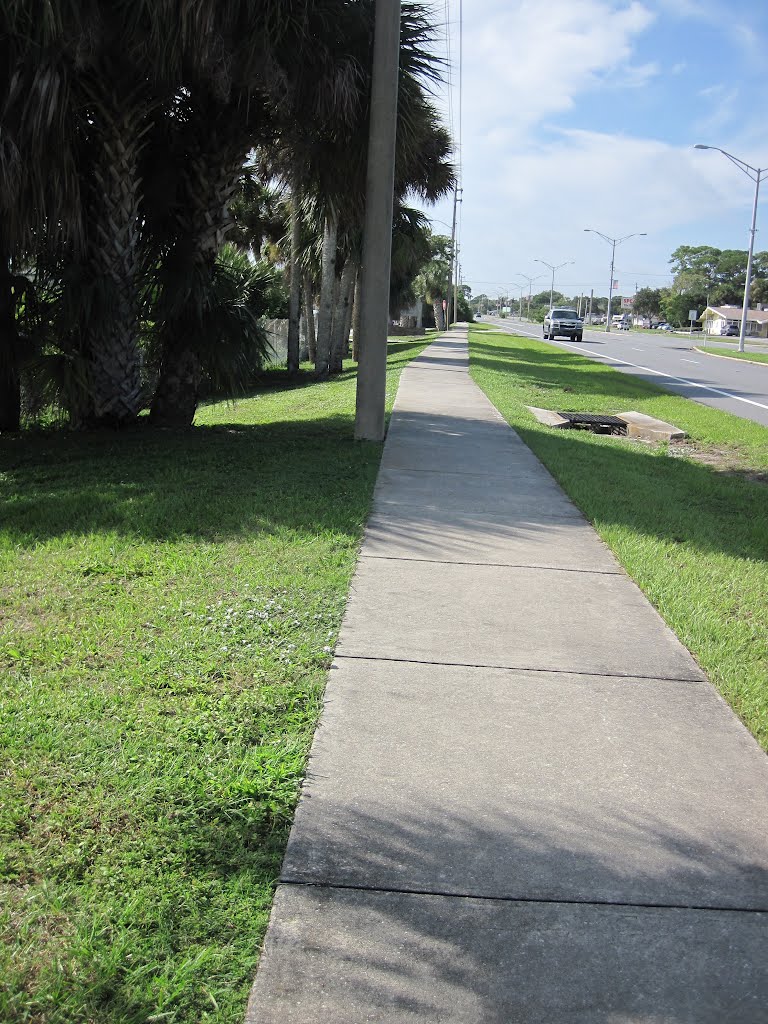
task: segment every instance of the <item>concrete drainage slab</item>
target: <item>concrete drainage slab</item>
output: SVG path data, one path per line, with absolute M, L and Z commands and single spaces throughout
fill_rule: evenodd
M 628 436 L 651 440 L 682 440 L 687 436 L 686 432 L 671 424 L 638 412 L 631 411 L 624 413 L 618 414 L 618 418 L 626 423 Z
M 562 429 L 585 429 L 598 433 L 620 435 L 655 441 L 683 440 L 687 434 L 674 425 L 634 411 L 613 415 L 549 410 L 528 406 L 527 408 L 539 422 L 551 427 Z

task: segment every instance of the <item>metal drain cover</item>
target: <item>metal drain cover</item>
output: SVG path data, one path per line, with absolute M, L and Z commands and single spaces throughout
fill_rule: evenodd
M 558 412 L 558 415 L 568 422 L 571 427 L 603 432 L 620 433 L 625 434 L 627 429 L 627 423 L 616 416 L 578 412 Z

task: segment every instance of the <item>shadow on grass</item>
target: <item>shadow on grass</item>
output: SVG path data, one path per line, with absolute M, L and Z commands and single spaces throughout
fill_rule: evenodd
M 546 464 L 556 478 L 589 519 L 602 524 L 626 527 L 640 534 L 674 544 L 748 560 L 762 561 L 768 559 L 768 524 L 765 517 L 765 505 L 768 494 L 765 484 L 732 476 L 684 458 L 672 457 L 636 446 L 622 439 L 594 439 L 575 432 L 548 432 L 516 426 L 516 430 L 522 439 Z
M 337 415 L 303 422 L 198 427 L 192 431 L 159 433 L 140 429 L 124 435 L 58 435 L 24 440 L 5 450 L 16 456 L 7 470 L 1 522 L 11 543 L 31 544 L 60 535 L 110 532 L 150 540 L 192 537 L 215 539 L 289 529 L 311 533 L 327 529 L 356 535 L 368 512 L 370 491 L 378 469 L 381 447 L 354 443 L 348 416 Z M 621 525 L 648 536 L 745 559 L 768 560 L 768 529 L 765 518 L 766 485 L 728 475 L 689 460 L 667 457 L 618 439 L 598 439 L 575 432 L 553 432 L 517 427 L 520 437 L 540 456 L 583 512 L 603 525 Z M 427 436 L 454 436 L 464 420 L 409 412 L 410 429 L 423 422 Z M 429 510 L 430 526 L 467 524 L 477 529 L 474 515 L 447 508 Z M 510 514 L 509 529 L 515 529 L 515 516 Z M 533 528 L 529 512 L 525 530 Z
M 0 522 L 11 543 L 32 543 L 66 534 L 110 532 L 152 540 L 194 536 L 211 540 L 285 528 L 314 532 L 326 529 L 357 533 L 366 514 L 382 448 L 353 442 L 350 416 L 334 415 L 306 421 L 287 421 L 258 425 L 201 426 L 189 431 L 157 431 L 141 427 L 119 434 L 77 435 L 62 433 L 20 439 L 4 444 L 4 494 L 0 509 Z

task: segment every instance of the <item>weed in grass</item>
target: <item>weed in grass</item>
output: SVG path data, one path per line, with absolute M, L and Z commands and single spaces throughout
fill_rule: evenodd
M 471 373 L 480 386 L 572 498 L 762 744 L 768 748 L 768 524 L 765 477 L 768 466 L 768 430 L 758 424 L 694 403 L 578 355 L 529 339 L 471 331 Z M 578 431 L 556 431 L 538 424 L 526 408 L 530 404 L 554 409 L 612 413 L 634 409 L 679 425 L 691 438 L 685 446 L 639 444 L 628 439 Z M 687 448 L 694 448 L 695 457 L 685 457 Z M 721 471 L 725 459 L 729 472 Z
M 381 446 L 353 443 L 355 376 L 351 371 L 321 385 L 305 375 L 295 387 L 284 380 L 235 404 L 207 404 L 194 430 L 154 432 L 145 424 L 117 436 L 55 433 L 0 440 L 0 475 L 3 485 L 0 543 L 0 745 L 3 749 L 0 806 L 0 1020 L 45 1024 L 240 1021 L 250 986 L 378 466 Z M 390 346 L 387 394 L 391 405 L 401 368 L 425 346 L 421 339 Z

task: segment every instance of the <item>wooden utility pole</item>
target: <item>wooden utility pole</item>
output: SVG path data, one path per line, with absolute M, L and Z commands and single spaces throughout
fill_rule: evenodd
M 364 229 L 361 283 L 361 338 L 356 398 L 355 439 L 379 441 L 384 439 L 387 342 L 389 319 L 389 302 L 393 203 L 400 37 L 400 0 L 377 0 L 376 5 Z

